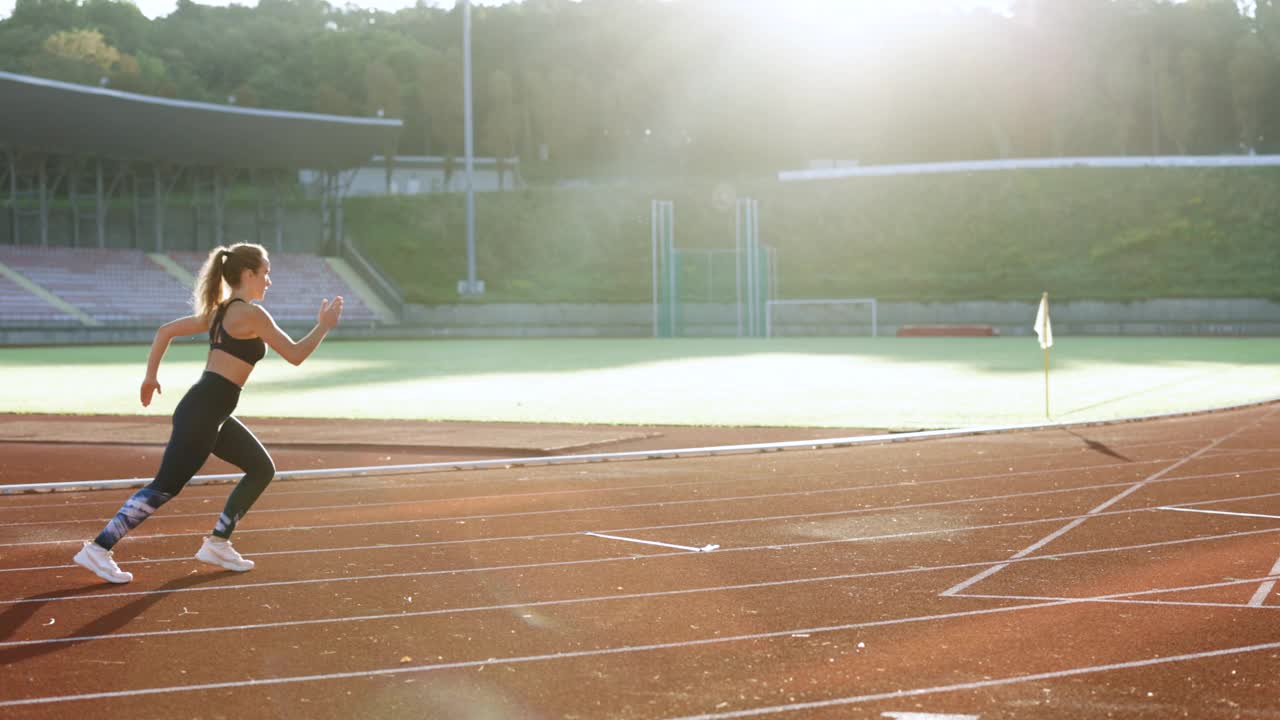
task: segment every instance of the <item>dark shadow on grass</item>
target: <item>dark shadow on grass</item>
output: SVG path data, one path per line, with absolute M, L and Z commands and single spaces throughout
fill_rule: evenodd
M 232 570 L 189 575 L 169 581 L 149 594 L 140 596 L 129 603 L 98 618 L 91 620 L 62 638 L 55 638 L 39 644 L 14 646 L 0 649 L 0 667 L 60 651 L 102 635 L 107 635 L 127 625 L 143 612 L 170 596 L 171 592 L 204 584 L 228 576 Z M 90 586 L 68 590 L 56 590 L 25 598 L 0 615 L 0 640 L 7 640 L 42 608 L 58 598 L 77 596 L 89 596 L 93 593 L 114 586 L 95 584 Z

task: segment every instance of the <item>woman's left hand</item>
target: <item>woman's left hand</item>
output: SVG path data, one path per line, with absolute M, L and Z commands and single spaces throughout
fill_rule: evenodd
M 140 391 L 141 400 L 141 404 L 145 407 L 149 406 L 154 393 L 161 393 L 161 387 L 157 379 L 151 378 L 146 378 L 142 383 Z

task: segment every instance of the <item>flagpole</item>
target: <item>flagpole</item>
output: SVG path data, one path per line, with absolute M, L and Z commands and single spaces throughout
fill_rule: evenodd
M 1049 350 L 1046 346 L 1043 351 L 1044 355 L 1045 383 L 1045 414 L 1047 420 L 1050 417 L 1049 394 Z
M 1034 329 L 1044 353 L 1045 397 L 1045 415 L 1046 419 L 1050 418 L 1049 387 L 1049 350 L 1053 342 L 1048 303 L 1048 294 L 1046 290 L 1042 295 L 1036 317 Z

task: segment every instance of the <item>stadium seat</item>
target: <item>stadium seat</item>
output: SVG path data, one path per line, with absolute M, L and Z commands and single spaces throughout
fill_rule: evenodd
M 150 260 L 142 251 L 87 248 L 52 248 L 0 246 L 0 261 L 51 293 L 95 319 L 107 325 L 153 324 L 190 312 L 190 290 Z
M 340 276 L 336 274 L 322 257 L 302 254 L 272 253 L 270 257 L 272 286 L 263 304 L 277 321 L 283 323 L 314 323 L 321 299 L 344 295 L 343 322 L 373 323 L 377 317 L 361 300 Z M 206 252 L 170 252 L 169 257 L 193 275 L 197 275 L 202 264 L 207 257 Z
M 108 326 L 152 326 L 190 313 L 191 288 L 138 250 L 53 247 L 0 246 L 0 262 L 94 319 Z M 311 255 L 272 254 L 272 287 L 264 304 L 279 322 L 297 324 L 314 322 L 321 298 L 345 296 L 344 322 L 375 323 L 377 317 L 323 258 Z M 81 322 L 14 282 L 0 276 L 0 324 L 10 327 L 51 326 L 77 326 Z M 173 252 L 168 255 L 194 277 L 208 254 L 202 252 Z

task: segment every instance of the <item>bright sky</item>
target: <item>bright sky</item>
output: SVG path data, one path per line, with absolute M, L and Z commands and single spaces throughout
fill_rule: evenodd
M 840 9 L 835 13 L 848 17 L 879 13 L 887 6 L 895 8 L 894 15 L 930 15 L 949 11 L 966 10 L 976 7 L 987 7 L 1006 12 L 1013 0 L 896 0 L 890 3 L 879 0 L 817 0 L 821 4 Z M 355 2 L 338 2 L 331 0 L 336 5 L 352 4 L 361 7 L 386 11 L 392 11 L 414 6 L 417 0 L 359 0 Z M 176 0 L 134 0 L 144 15 L 150 18 L 167 15 L 176 8 Z M 7 18 L 14 10 L 15 0 L 0 0 L 0 19 Z M 449 8 L 454 6 L 456 0 L 426 0 L 429 5 Z M 476 5 L 498 5 L 519 0 L 471 0 Z M 200 4 L 215 5 L 232 5 L 231 0 L 201 0 Z M 246 0 L 233 4 L 256 5 L 256 0 Z M 783 6 L 792 4 L 790 0 L 781 0 L 776 4 Z M 728 3 L 738 0 L 723 0 Z

